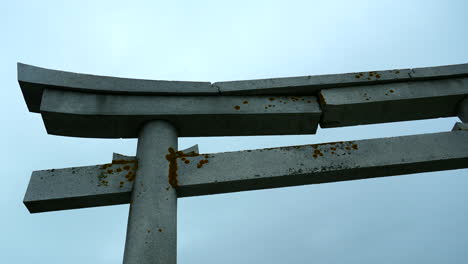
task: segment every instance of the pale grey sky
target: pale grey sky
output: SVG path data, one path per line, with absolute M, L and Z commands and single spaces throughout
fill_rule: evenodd
M 112 76 L 153 79 L 216 81 L 322 74 L 468 63 L 468 2 L 462 0 L 418 1 L 202 1 L 0 1 L 0 78 L 2 82 L 0 132 L 3 190 L 0 195 L 0 254 L 2 263 L 121 263 L 124 247 L 128 205 L 53 212 L 30 215 L 22 202 L 31 172 L 35 170 L 89 165 L 110 162 L 112 152 L 135 154 L 136 140 L 103 140 L 72 138 L 47 135 L 39 115 L 28 112 L 16 80 L 16 61 L 54 69 Z M 178 218 L 178 262 L 182 264 L 243 263 L 465 263 L 468 258 L 468 213 L 468 169 L 375 179 L 179 199 Z M 179 140 L 181 149 L 197 143 L 203 153 L 413 134 L 450 130 L 457 118 L 442 119 L 318 130 L 317 135 L 302 136 L 205 138 L 183 138 Z

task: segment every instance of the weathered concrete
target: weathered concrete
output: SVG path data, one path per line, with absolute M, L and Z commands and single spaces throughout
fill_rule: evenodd
M 20 63 L 18 63 L 18 80 L 30 112 L 39 112 L 39 109 L 42 97 L 43 90 L 49 88 L 74 91 L 80 91 L 91 92 L 99 94 L 117 94 L 158 95 L 176 94 L 183 95 L 201 95 L 218 94 L 218 90 L 211 86 L 210 82 L 194 82 L 172 81 L 132 79 L 92 75 L 53 70 L 42 68 Z
M 188 154 L 190 150 L 178 152 L 172 162 L 177 165 L 178 197 L 200 195 L 258 189 L 351 180 L 432 171 L 468 168 L 468 131 L 463 131 L 439 133 L 334 143 L 222 153 L 197 155 Z M 122 175 L 115 172 L 117 168 L 121 168 L 121 164 L 113 164 L 110 168 L 115 173 L 100 177 L 108 182 L 107 186 L 98 186 L 98 177 L 102 171 L 99 166 L 93 171 L 86 171 L 86 167 L 48 171 L 34 172 L 26 195 L 25 202 L 31 212 L 76 208 L 115 204 L 116 199 L 121 203 L 129 203 L 133 181 L 129 181 Z M 55 204 L 56 198 L 62 198 L 59 209 Z M 118 187 L 120 181 L 124 181 L 122 188 Z M 72 174 L 72 170 L 76 170 L 76 174 Z M 39 181 L 39 176 L 44 177 Z
M 164 95 L 277 95 L 316 95 L 321 89 L 365 85 L 400 82 L 401 81 L 416 81 L 432 79 L 441 79 L 468 76 L 468 64 L 464 64 L 410 69 L 403 69 L 323 75 L 264 79 L 221 82 L 217 82 L 212 85 L 208 82 L 189 82 L 131 79 L 83 74 L 47 69 L 24 64 L 18 62 L 18 80 L 30 112 L 39 112 L 43 90 L 49 88 L 62 90 L 90 92 L 100 94 Z
M 156 119 L 169 121 L 177 127 L 180 136 L 185 137 L 210 136 L 284 135 L 289 134 L 315 134 L 321 113 L 316 97 L 310 96 L 301 97 L 231 96 L 141 96 L 119 95 L 103 95 L 46 89 L 44 93 L 41 108 L 42 117 L 48 133 L 58 135 L 84 137 L 107 138 L 129 138 L 136 137 L 140 128 L 145 122 Z
M 338 74 L 321 75 L 278 78 L 219 82 L 214 83 L 213 86 L 217 87 L 221 94 L 230 95 L 316 95 L 321 89 L 335 87 L 341 87 L 365 85 L 376 84 L 380 83 L 405 81 L 410 79 L 410 69 L 399 69 L 397 70 L 392 70 L 368 72 L 361 72 Z
M 462 122 L 463 121 L 464 123 L 468 123 L 468 97 L 461 101 L 458 107 L 458 116 Z
M 36 213 L 50 211 L 91 207 L 122 204 L 129 203 L 134 181 L 138 166 L 136 157 L 123 155 L 114 153 L 112 163 L 93 166 L 76 167 L 61 169 L 34 171 L 31 176 L 28 188 L 24 198 L 24 202 L 30 213 Z M 193 153 L 198 154 L 198 144 L 181 151 L 185 153 Z
M 319 96 L 323 114 L 320 126 L 324 128 L 390 122 L 455 116 L 459 115 L 457 107 L 461 100 L 468 95 L 468 78 L 457 78 L 455 79 L 432 80 L 430 81 L 408 82 L 356 87 L 327 89 L 322 90 Z
M 128 203 L 130 199 L 130 194 L 133 187 L 133 182 L 137 164 L 136 160 L 127 160 L 122 158 L 113 160 L 113 163 L 94 166 L 76 167 L 71 168 L 34 171 L 31 176 L 29 184 L 23 202 L 31 213 L 80 208 Z
M 180 197 L 187 196 L 222 193 L 280 187 L 353 180 L 405 174 L 452 169 L 468 168 L 468 132 L 462 131 L 440 133 L 353 141 L 249 151 L 213 154 L 186 159 L 191 162 L 186 166 L 179 162 L 178 179 L 181 184 L 177 191 Z
M 459 77 L 468 76 L 468 64 L 454 64 L 456 65 L 451 65 L 431 67 L 427 67 L 417 68 L 411 69 L 410 75 L 411 79 L 418 80 L 436 79 L 451 78 L 455 78 Z
M 329 88 L 390 83 L 405 81 L 418 81 L 432 79 L 437 79 L 454 78 L 464 76 L 468 76 L 468 64 L 454 65 L 408 69 L 401 69 L 378 71 L 323 75 L 265 79 L 221 82 L 212 84 L 218 88 L 221 94 L 240 95 L 273 95 L 277 94 L 288 95 L 314 95 L 322 89 Z
M 144 264 L 155 263 L 176 264 L 177 251 L 177 197 L 175 189 L 171 185 L 172 181 L 168 177 L 169 165 L 167 159 L 168 149 L 172 149 L 173 153 L 177 148 L 177 133 L 175 127 L 164 121 L 151 121 L 143 126 L 139 136 L 137 151 L 138 169 L 132 193 L 123 264 Z

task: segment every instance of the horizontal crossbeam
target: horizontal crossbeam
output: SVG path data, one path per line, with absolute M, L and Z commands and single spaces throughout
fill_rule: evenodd
M 165 120 L 177 127 L 179 136 L 184 137 L 216 136 L 282 135 L 293 134 L 315 134 L 321 115 L 320 107 L 315 96 L 293 97 L 284 96 L 278 97 L 256 96 L 146 96 L 124 95 L 106 95 L 45 89 L 41 105 L 41 113 L 48 133 L 58 135 L 101 138 L 128 138 L 137 137 L 139 130 L 143 124 L 151 120 Z
M 200 155 L 193 152 L 176 152 L 168 149 L 168 188 L 175 187 L 179 197 L 202 195 L 322 183 L 353 180 L 423 172 L 468 168 L 468 132 L 463 130 L 449 132 L 330 143 L 243 151 Z M 24 201 L 30 213 L 128 203 L 135 175 L 138 168 L 135 158 L 130 157 L 118 157 L 110 164 L 63 169 L 38 171 L 33 172 Z
M 48 88 L 54 89 L 105 94 L 150 95 L 291 95 L 316 95 L 321 89 L 330 88 L 411 81 L 452 78 L 468 76 L 468 64 L 463 64 L 433 67 L 363 72 L 309 76 L 233 81 L 212 83 L 208 82 L 194 82 L 147 80 L 111 77 L 77 73 L 47 69 L 26 64 L 18 63 L 18 80 L 30 112 L 39 112 L 43 90 Z
M 44 123 L 49 134 L 79 137 L 106 138 L 135 138 L 142 125 L 151 120 L 166 120 L 176 126 L 181 137 L 216 136 L 288 135 L 303 134 L 314 134 L 319 124 L 323 128 L 457 116 L 458 106 L 464 98 L 468 98 L 468 64 L 424 68 L 369 72 L 242 81 L 211 83 L 141 80 L 89 75 L 50 70 L 18 63 L 18 79 L 30 111 L 41 113 Z
M 458 116 L 458 106 L 463 99 L 468 96 L 468 78 L 453 78 L 448 79 L 426 81 L 393 83 L 368 86 L 341 88 L 334 88 L 321 90 L 320 95 L 320 103 L 322 108 L 323 114 L 320 126 L 324 128 L 402 121 Z

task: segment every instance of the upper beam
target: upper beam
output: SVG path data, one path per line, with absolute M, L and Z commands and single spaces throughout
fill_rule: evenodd
M 199 155 L 193 152 L 180 152 L 168 151 L 168 181 L 176 186 L 179 197 L 261 189 L 352 180 L 433 171 L 468 168 L 468 131 L 449 132 L 364 140 L 244 151 Z M 55 170 L 33 171 L 24 202 L 31 213 L 38 212 L 128 203 L 137 167 L 134 157 L 115 156 L 112 164 Z
M 321 114 L 316 96 L 295 97 L 239 96 L 148 96 L 126 95 L 107 95 L 45 89 L 40 110 L 48 133 L 67 136 L 103 138 L 128 138 L 137 137 L 139 130 L 143 124 L 151 120 L 166 120 L 172 123 L 178 130 L 179 136 L 184 137 L 211 136 L 284 135 L 289 134 L 315 134 Z
M 323 89 L 352 86 L 369 85 L 387 83 L 392 83 L 406 81 L 417 81 L 437 79 L 455 78 L 459 77 L 468 76 L 468 64 L 459 64 L 455 65 L 408 69 L 401 69 L 378 71 L 337 74 L 293 77 L 250 80 L 222 82 L 212 84 L 218 88 L 221 94 L 244 95 L 273 95 L 277 94 L 300 95 L 308 95 L 315 94 Z
M 217 82 L 212 85 L 208 82 L 192 82 L 148 80 L 121 78 L 83 74 L 47 69 L 24 64 L 18 62 L 18 80 L 30 112 L 39 112 L 43 90 L 47 88 L 74 91 L 81 91 L 102 94 L 164 95 L 215 95 L 219 94 L 234 95 L 316 95 L 321 89 L 351 86 L 367 85 L 408 81 L 417 81 L 433 79 L 442 79 L 468 76 L 468 64 L 463 64 L 433 67 L 365 72 L 310 76 L 265 79 L 223 82 Z
M 30 112 L 39 112 L 39 109 L 44 89 L 50 88 L 63 90 L 89 92 L 100 94 L 117 94 L 156 95 L 172 95 L 176 94 L 183 95 L 202 95 L 217 94 L 218 90 L 211 86 L 210 82 L 195 82 L 173 81 L 149 80 L 122 78 L 75 73 L 42 68 L 20 63 L 17 64 L 18 76 L 18 80 Z
M 323 114 L 320 126 L 324 128 L 401 121 L 457 116 L 459 112 L 458 107 L 460 103 L 468 94 L 468 78 L 452 78 L 446 79 L 425 81 L 392 83 L 366 86 L 342 88 L 333 88 L 321 90 L 319 96 Z

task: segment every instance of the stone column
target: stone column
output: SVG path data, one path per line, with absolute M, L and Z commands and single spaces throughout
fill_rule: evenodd
M 166 157 L 170 150 L 177 150 L 177 131 L 171 124 L 165 121 L 151 121 L 144 126 L 139 134 L 137 150 L 138 168 L 131 199 L 123 264 L 147 264 L 151 263 L 170 264 L 176 264 L 177 248 L 177 198 L 175 190 L 170 184 L 168 179 L 169 171 L 169 163 Z

